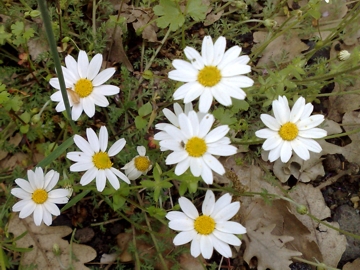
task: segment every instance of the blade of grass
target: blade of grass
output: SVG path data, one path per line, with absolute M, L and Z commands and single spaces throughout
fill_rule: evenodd
M 72 128 L 74 133 L 77 133 L 77 129 L 75 124 L 71 117 L 70 106 L 66 89 L 64 78 L 58 53 L 55 39 L 52 28 L 52 24 L 50 16 L 46 6 L 46 1 L 42 0 L 38 0 L 39 7 L 44 23 L 44 25 L 49 44 L 51 53 L 53 58 L 60 86 L 62 96 L 70 124 Z
M 37 167 L 45 167 L 52 163 L 53 161 L 66 151 L 66 149 L 72 145 L 74 143 L 73 138 L 72 136 L 65 141 L 50 154 L 45 158 L 37 164 Z
M 68 209 L 74 205 L 87 195 L 91 190 L 85 190 L 81 192 L 81 193 L 77 195 L 68 202 L 61 210 L 61 212 L 62 212 Z

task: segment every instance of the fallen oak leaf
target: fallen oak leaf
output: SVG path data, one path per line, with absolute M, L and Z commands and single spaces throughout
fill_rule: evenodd
M 295 256 L 301 256 L 303 253 L 285 248 L 285 244 L 293 240 L 294 238 L 290 236 L 284 236 L 286 235 L 279 236 L 271 234 L 276 225 L 277 224 L 271 224 L 266 226 L 262 226 L 261 218 L 256 219 L 253 219 L 246 222 L 247 233 L 243 240 L 246 242 L 246 248 L 244 254 L 244 259 L 248 264 L 253 257 L 256 257 L 258 262 L 257 269 L 260 270 L 264 270 L 268 268 L 273 270 L 284 269 L 290 269 L 289 265 L 292 263 L 291 258 Z
M 20 220 L 17 214 L 13 214 L 9 222 L 8 229 L 9 232 L 14 234 L 15 238 L 27 231 L 26 235 L 16 241 L 16 247 L 27 248 L 32 247 L 31 251 L 24 253 L 21 259 L 21 266 L 32 265 L 37 265 L 37 269 L 45 270 L 62 269 L 62 265 L 66 267 L 72 266 L 72 269 L 83 270 L 90 269 L 83 264 L 93 260 L 96 256 L 96 251 L 91 247 L 74 243 L 69 244 L 67 240 L 61 239 L 72 232 L 71 228 L 64 226 L 54 226 L 50 227 L 43 224 L 40 227 L 35 225 L 32 217 L 21 219 Z M 59 248 L 59 253 L 57 257 L 53 252 L 54 244 L 57 244 Z

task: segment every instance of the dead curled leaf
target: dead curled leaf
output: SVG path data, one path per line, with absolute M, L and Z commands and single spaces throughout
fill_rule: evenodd
M 290 208 L 292 213 L 308 228 L 311 233 L 310 235 L 304 235 L 304 238 L 310 241 L 314 241 L 318 245 L 323 257 L 323 261 L 327 266 L 336 267 L 341 258 L 346 248 L 346 238 L 344 235 L 340 235 L 339 232 L 324 225 L 313 219 L 307 215 L 301 215 L 297 213 L 295 205 L 291 204 Z M 323 220 L 331 216 L 330 210 L 326 205 L 324 199 L 320 190 L 308 184 L 298 183 L 295 189 L 289 193 L 290 197 L 299 204 L 305 205 L 308 209 L 309 213 L 321 220 Z M 338 228 L 340 226 L 335 222 L 327 222 L 331 225 Z
M 25 219 L 19 219 L 18 214 L 13 214 L 9 222 L 8 231 L 16 237 L 26 232 L 28 233 L 16 242 L 17 247 L 26 248 L 32 247 L 32 250 L 23 254 L 21 261 L 21 266 L 37 265 L 37 269 L 45 270 L 62 269 L 60 262 L 66 267 L 72 266 L 73 269 L 82 270 L 90 269 L 83 264 L 93 260 L 96 256 L 96 252 L 92 247 L 73 243 L 70 246 L 69 242 L 63 239 L 62 238 L 68 235 L 72 232 L 71 228 L 64 226 L 59 226 L 49 227 L 43 224 L 40 226 L 36 226 L 33 221 L 32 216 Z M 54 243 L 59 246 L 60 254 L 57 258 L 54 254 L 53 247 Z
M 244 259 L 248 264 L 252 258 L 256 256 L 258 261 L 257 270 L 264 270 L 268 268 L 273 269 L 290 269 L 289 266 L 292 262 L 290 258 L 296 256 L 300 256 L 303 254 L 300 252 L 288 249 L 284 246 L 295 238 L 288 236 L 283 235 L 281 236 L 273 235 L 272 232 L 277 224 L 270 224 L 263 227 L 261 218 L 254 219 L 246 221 L 247 234 L 244 240 L 246 243 L 246 248 L 244 254 Z
M 286 53 L 286 62 L 291 60 L 302 52 L 308 49 L 308 46 L 302 42 L 296 31 L 287 31 L 286 33 L 276 38 L 266 46 L 267 47 L 263 50 L 262 57 L 258 60 L 257 66 L 274 66 L 274 62 L 284 62 L 283 57 Z M 253 34 L 254 42 L 260 45 L 267 41 L 270 37 L 268 32 L 262 31 L 258 31 Z M 277 21 L 279 25 L 284 21 L 285 21 L 286 17 L 276 17 L 274 21 Z M 255 51 L 258 46 L 254 46 L 253 50 Z

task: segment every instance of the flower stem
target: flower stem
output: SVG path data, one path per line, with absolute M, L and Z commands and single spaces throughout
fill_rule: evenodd
M 69 121 L 74 133 L 77 133 L 77 129 L 71 117 L 70 105 L 69 102 L 67 93 L 63 74 L 59 56 L 58 55 L 55 39 L 52 28 L 52 23 L 46 6 L 46 2 L 43 0 L 38 0 L 39 7 L 44 23 L 44 25 L 48 40 L 50 48 L 50 51 L 52 55 L 57 73 L 60 86 L 60 88 L 62 96 L 68 117 L 68 121 Z

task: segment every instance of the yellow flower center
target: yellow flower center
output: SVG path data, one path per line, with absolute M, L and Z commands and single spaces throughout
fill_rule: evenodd
M 140 156 L 136 157 L 134 162 L 135 166 L 135 168 L 139 171 L 144 172 L 148 169 L 150 165 L 150 161 L 147 157 L 143 156 Z
M 299 131 L 296 125 L 296 124 L 289 122 L 281 126 L 281 127 L 278 133 L 283 140 L 290 141 L 294 140 L 297 136 Z
M 200 157 L 204 155 L 207 150 L 207 146 L 205 140 L 197 137 L 191 137 L 193 138 L 189 139 L 185 146 L 185 149 L 191 157 Z
M 206 87 L 212 87 L 219 83 L 219 82 L 221 79 L 221 74 L 219 69 L 215 66 L 206 66 L 201 70 L 199 71 L 197 80 L 198 78 L 199 83 Z
M 89 96 L 92 93 L 93 89 L 93 85 L 91 81 L 87 79 L 82 78 L 77 81 L 75 85 L 75 89 L 74 91 L 82 98 Z
M 99 152 L 95 154 L 94 154 L 92 159 L 94 164 L 96 168 L 101 169 L 107 169 L 111 168 L 112 164 L 112 163 L 107 153 L 105 152 Z
M 42 204 L 47 201 L 48 197 L 48 193 L 43 189 L 37 189 L 33 192 L 32 196 L 32 200 L 37 204 Z
M 203 215 L 196 218 L 196 220 L 194 222 L 194 227 L 196 231 L 200 234 L 204 235 L 208 235 L 212 233 L 214 231 L 215 227 L 215 222 L 213 218 L 209 216 Z

